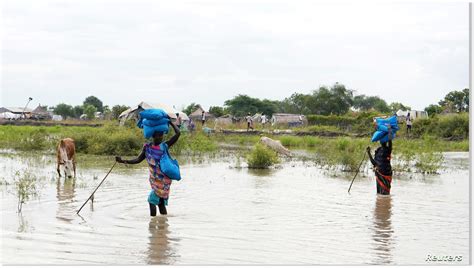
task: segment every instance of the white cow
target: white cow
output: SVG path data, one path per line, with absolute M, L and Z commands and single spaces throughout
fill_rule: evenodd
M 291 156 L 291 154 L 290 150 L 289 150 L 282 145 L 280 141 L 274 140 L 270 138 L 266 137 L 261 137 L 260 141 L 265 145 L 275 151 L 279 153 L 287 156 Z

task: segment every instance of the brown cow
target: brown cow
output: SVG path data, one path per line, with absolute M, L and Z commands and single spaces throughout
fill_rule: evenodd
M 75 171 L 74 172 L 74 177 L 76 177 L 76 170 L 75 151 L 75 147 L 74 140 L 69 138 L 64 138 L 66 139 L 62 139 L 58 145 L 57 150 L 57 171 L 59 175 L 60 178 L 61 176 L 60 169 L 60 165 L 64 165 L 64 172 L 66 177 L 70 178 L 71 176 L 71 170 Z

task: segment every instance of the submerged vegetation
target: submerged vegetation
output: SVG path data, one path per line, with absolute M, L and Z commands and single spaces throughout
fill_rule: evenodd
M 38 196 L 39 192 L 38 183 L 36 176 L 28 170 L 20 171 L 15 172 L 13 183 L 15 188 L 15 193 L 17 197 L 18 202 L 17 207 L 17 213 L 21 213 L 22 209 L 22 205 L 31 198 Z
M 74 138 L 76 145 L 76 150 L 79 154 L 136 156 L 141 150 L 143 145 L 146 141 L 140 129 L 131 124 L 121 127 L 111 122 L 101 127 L 75 126 L 0 126 L 0 148 L 12 149 L 22 151 L 46 151 L 54 153 L 59 140 L 67 137 Z M 370 134 L 373 130 L 369 119 L 374 115 L 370 113 L 361 113 L 354 122 L 344 116 L 315 116 L 308 119 L 321 124 L 293 129 L 293 132 L 353 134 L 359 132 L 368 132 L 359 138 L 343 135 L 328 137 L 309 135 L 266 135 L 270 138 L 281 141 L 282 145 L 292 150 L 303 149 L 315 154 L 316 162 L 322 166 L 343 171 L 353 172 L 357 169 L 367 146 L 371 146 L 374 151 L 379 143 L 369 143 Z M 411 172 L 432 173 L 439 171 L 443 160 L 441 152 L 458 151 L 469 151 L 468 133 L 469 129 L 469 120 L 467 112 L 445 116 L 436 116 L 432 118 L 415 120 L 412 136 L 408 138 L 403 127 L 398 133 L 393 146 L 394 170 Z M 214 133 L 207 135 L 198 127 L 194 133 L 183 132 L 177 143 L 171 148 L 171 152 L 174 156 L 187 155 L 199 155 L 203 153 L 214 153 L 221 148 L 235 148 L 242 151 L 249 151 L 260 140 L 260 136 L 246 133 L 242 134 L 224 134 Z M 259 156 L 273 158 L 263 147 L 254 147 L 247 160 L 251 163 L 256 163 L 248 166 L 264 166 L 267 161 Z M 165 139 L 169 138 L 174 133 L 169 133 Z M 359 125 L 351 123 L 364 121 Z
M 275 164 L 279 163 L 279 159 L 277 153 L 270 149 L 259 143 L 257 143 L 252 150 L 247 156 L 247 160 L 248 166 L 249 168 L 253 168 L 260 169 L 267 168 Z

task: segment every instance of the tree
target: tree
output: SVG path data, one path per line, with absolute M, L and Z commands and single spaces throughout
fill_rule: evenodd
M 377 96 L 371 96 L 359 95 L 354 97 L 353 102 L 353 107 L 357 109 L 359 109 L 363 111 L 367 111 L 373 109 L 383 113 L 387 113 L 391 111 L 385 100 L 384 100 Z
M 224 115 L 224 109 L 222 107 L 216 106 L 211 106 L 209 109 L 209 113 L 213 114 L 214 116 L 219 117 L 223 115 Z
M 61 103 L 57 105 L 53 108 L 53 112 L 58 115 L 61 115 L 63 118 L 72 117 L 74 116 L 73 107 L 70 105 L 62 103 Z
M 112 118 L 114 119 L 118 119 L 119 115 L 124 111 L 130 108 L 129 106 L 123 105 L 116 105 L 112 107 Z
M 262 100 L 260 105 L 259 112 L 261 112 L 263 114 L 271 117 L 273 114 L 274 113 L 278 111 L 278 109 L 279 101 L 274 101 L 266 99 Z
M 451 112 L 464 112 L 469 110 L 469 89 L 465 88 L 467 89 L 465 89 L 461 91 L 452 91 L 447 94 L 444 99 L 439 102 L 439 105 L 446 109 L 447 109 Z
M 278 106 L 279 102 L 266 99 L 262 100 L 255 98 L 250 97 L 247 95 L 238 95 L 232 99 L 226 100 L 224 104 L 225 104 L 226 108 L 232 115 L 237 116 L 244 116 L 248 114 L 262 113 L 270 116 L 278 110 Z
M 282 102 L 278 103 L 276 103 L 277 107 L 277 111 L 287 113 L 300 114 L 304 114 L 306 115 L 311 113 L 311 111 L 309 107 L 308 106 L 309 101 L 308 101 L 311 97 L 310 95 L 298 93 L 294 92 L 289 98 L 285 98 Z
M 105 119 L 110 120 L 112 115 L 112 112 L 109 106 L 107 105 L 106 104 L 103 108 L 102 118 Z
M 95 117 L 95 113 L 97 112 L 97 108 L 95 106 L 88 104 L 86 105 L 84 105 L 84 112 L 89 120 L 94 119 Z
M 97 98 L 98 97 L 93 96 L 89 96 L 84 100 L 83 105 L 84 107 L 89 104 L 95 107 L 97 111 L 101 112 L 105 111 L 103 109 L 103 105 L 102 101 Z
M 439 114 L 443 111 L 443 108 L 440 106 L 436 104 L 432 104 L 430 105 L 424 109 L 428 114 L 429 117 L 433 117 L 434 115 Z
M 323 86 L 318 89 L 319 90 L 314 90 L 311 96 L 307 101 L 307 104 L 313 114 L 321 114 L 323 115 L 338 114 L 338 115 L 347 113 L 352 105 L 353 99 L 353 91 L 346 89 L 344 85 L 337 83 L 330 88 Z
M 186 107 L 183 111 L 185 113 L 188 115 L 189 115 L 200 107 L 200 105 L 195 103 L 192 103 Z
M 75 118 L 80 118 L 80 117 L 84 112 L 83 106 L 81 105 L 76 105 L 75 107 L 74 105 L 73 112 Z
M 254 114 L 258 112 L 260 105 L 260 100 L 256 98 L 249 97 L 248 95 L 243 95 L 241 94 L 229 100 L 226 100 L 224 103 L 230 113 L 235 116 L 243 116 L 248 114 L 246 113 Z
M 389 107 L 392 112 L 397 112 L 399 110 L 406 111 L 410 111 L 412 107 L 401 104 L 403 103 L 395 102 L 394 102 L 390 104 Z

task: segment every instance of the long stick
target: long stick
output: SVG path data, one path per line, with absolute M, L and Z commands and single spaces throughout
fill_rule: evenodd
M 348 190 L 348 192 L 349 194 L 352 186 L 352 185 L 360 170 L 360 168 L 363 163 L 365 159 L 365 155 L 366 153 L 365 151 L 361 162 L 360 163 L 360 164 L 354 177 L 352 180 L 352 181 Z
M 78 215 L 79 213 L 87 202 L 89 201 L 97 190 L 105 180 L 112 170 L 116 164 L 117 162 L 115 161 L 113 165 L 109 171 L 104 178 L 96 188 L 85 202 L 80 208 L 77 212 Z

